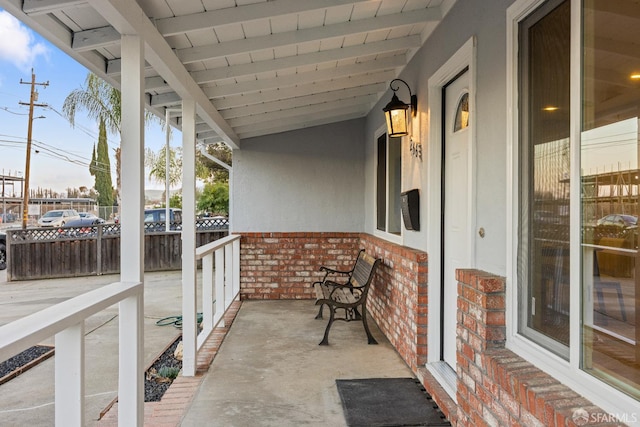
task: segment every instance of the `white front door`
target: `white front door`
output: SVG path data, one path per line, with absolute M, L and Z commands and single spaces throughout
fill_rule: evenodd
M 442 265 L 443 282 L 442 287 L 442 359 L 455 370 L 456 364 L 457 285 L 455 275 L 456 269 L 470 267 L 470 248 L 471 243 L 469 220 L 470 215 L 469 204 L 469 151 L 470 137 L 468 108 L 469 90 L 469 72 L 467 71 L 454 79 L 443 88 L 444 110 L 444 123 L 442 147 L 443 153 L 443 174 L 442 193 L 444 210 L 442 228 L 443 232 Z

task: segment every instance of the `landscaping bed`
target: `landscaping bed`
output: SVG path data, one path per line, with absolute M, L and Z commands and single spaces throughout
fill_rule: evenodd
M 177 359 L 174 355 L 175 351 L 179 343 L 181 343 L 181 337 L 178 337 L 152 364 L 145 373 L 145 402 L 153 402 L 160 401 L 162 397 L 178 374 L 182 367 L 182 359 Z
M 145 373 L 145 402 L 151 402 L 160 401 L 162 397 L 182 368 L 182 360 L 176 358 L 174 354 L 177 347 L 181 341 L 181 337 L 179 337 L 161 353 Z M 30 348 L 0 363 L 0 385 L 14 378 L 45 360 L 54 355 L 55 351 L 54 347 L 37 345 Z
M 33 346 L 14 356 L 0 363 L 0 385 L 12 379 L 50 357 L 54 355 L 54 347 L 50 346 L 38 346 Z

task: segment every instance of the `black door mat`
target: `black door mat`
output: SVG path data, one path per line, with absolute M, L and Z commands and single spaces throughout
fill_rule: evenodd
M 411 378 L 370 378 L 368 379 L 340 379 L 336 380 L 337 387 L 342 403 L 347 425 L 351 427 L 431 426 L 451 426 L 430 396 L 424 389 L 418 380 Z

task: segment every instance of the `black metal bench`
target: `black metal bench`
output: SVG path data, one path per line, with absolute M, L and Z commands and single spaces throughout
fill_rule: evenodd
M 312 283 L 316 293 L 316 300 L 315 304 L 320 306 L 316 319 L 321 319 L 323 315 L 323 308 L 326 304 L 330 311 L 330 317 L 322 340 L 319 345 L 328 345 L 328 337 L 331 326 L 335 320 L 350 321 L 357 320 L 362 321 L 368 340 L 368 344 L 377 344 L 368 327 L 366 315 L 366 301 L 370 285 L 372 281 L 377 267 L 381 261 L 367 254 L 361 249 L 351 270 L 347 271 L 336 270 L 325 266 L 319 268 L 326 273 L 322 280 Z M 336 317 L 337 309 L 342 309 L 345 317 Z M 357 309 L 360 307 L 361 312 Z

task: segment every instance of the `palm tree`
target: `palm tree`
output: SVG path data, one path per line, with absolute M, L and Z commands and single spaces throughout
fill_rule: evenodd
M 73 127 L 75 124 L 75 118 L 76 112 L 80 109 L 84 110 L 89 118 L 104 122 L 107 130 L 112 133 L 119 133 L 121 125 L 121 95 L 119 90 L 113 87 L 93 73 L 89 73 L 85 81 L 85 87 L 74 89 L 65 99 L 62 109 L 67 118 Z
M 119 134 L 121 129 L 122 115 L 121 106 L 121 94 L 119 90 L 113 87 L 93 73 L 89 73 L 85 81 L 85 86 L 74 90 L 65 98 L 62 109 L 64 114 L 72 126 L 75 126 L 75 115 L 78 110 L 84 110 L 89 118 L 97 120 L 101 128 L 103 125 L 109 133 Z M 118 199 L 121 187 L 120 147 L 115 149 L 117 182 L 116 180 Z M 161 119 L 145 110 L 145 124 Z
M 149 170 L 149 178 L 159 182 L 165 182 L 166 178 L 166 147 L 164 146 L 156 153 L 149 148 L 146 148 L 144 164 Z M 169 147 L 169 185 L 173 186 L 177 184 L 181 181 L 182 163 L 181 150 L 178 148 L 173 149 Z
M 147 147 L 145 154 L 144 164 L 149 170 L 149 178 L 158 182 L 166 182 L 166 146 L 163 146 L 157 153 Z M 182 147 L 170 148 L 169 149 L 169 188 L 181 182 L 182 176 Z M 195 170 L 196 177 L 202 180 L 209 180 L 212 175 L 212 171 L 202 160 L 202 156 L 196 156 Z

